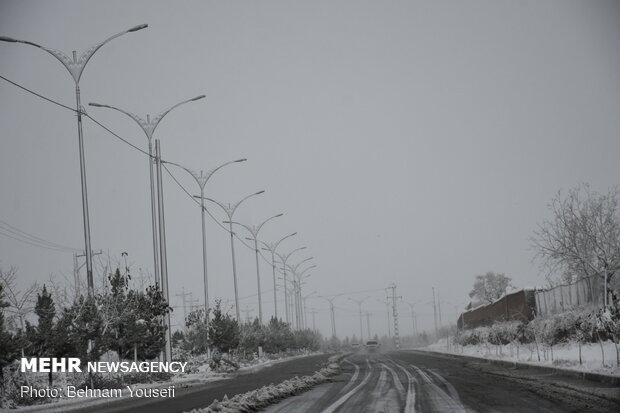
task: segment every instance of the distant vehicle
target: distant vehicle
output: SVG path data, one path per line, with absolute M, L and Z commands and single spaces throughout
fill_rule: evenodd
M 368 340 L 365 346 L 368 352 L 374 352 L 378 350 L 379 345 L 378 341 L 374 340 Z
M 360 343 L 354 343 L 356 342 L 352 343 L 351 344 L 351 348 L 354 350 L 360 350 L 358 349 L 362 346 L 360 346 Z

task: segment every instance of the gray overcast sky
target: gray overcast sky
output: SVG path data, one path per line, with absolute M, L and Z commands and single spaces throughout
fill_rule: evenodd
M 80 82 L 84 105 L 92 101 L 114 105 L 142 115 L 155 114 L 177 102 L 204 93 L 208 98 L 177 109 L 163 120 L 154 137 L 161 139 L 163 158 L 205 171 L 229 160 L 247 156 L 248 162 L 220 170 L 207 185 L 208 195 L 228 203 L 263 188 L 267 192 L 240 206 L 237 219 L 251 225 L 282 211 L 286 215 L 264 226 L 263 238 L 270 241 L 297 230 L 299 235 L 283 244 L 283 251 L 307 244 L 299 259 L 314 255 L 317 266 L 304 289 L 325 294 L 380 289 L 394 282 L 405 299 L 418 302 L 420 328 L 432 325 L 431 286 L 440 291 L 444 319 L 455 319 L 455 310 L 448 303 L 465 304 L 475 275 L 490 270 L 507 273 L 519 287 L 544 284 L 528 240 L 556 191 L 587 181 L 600 192 L 618 184 L 620 173 L 620 3 L 613 1 L 246 1 L 0 1 L 0 35 L 33 41 L 65 52 L 82 51 L 113 34 L 144 22 L 150 28 L 118 38 L 98 51 L 88 65 Z M 77 135 L 74 115 L 0 80 L 0 219 L 48 241 L 83 249 Z M 147 158 L 86 120 L 84 127 L 93 249 L 107 250 L 115 261 L 127 250 L 133 271 L 152 271 Z M 202 299 L 202 270 L 199 208 L 166 175 L 165 190 L 169 269 L 175 306 L 182 287 Z M 73 107 L 75 85 L 66 70 L 50 55 L 26 45 L 0 43 L 0 75 Z M 33 247 L 0 235 L 0 266 L 17 265 L 21 283 L 42 282 L 52 273 L 72 279 L 72 254 Z M 207 229 L 211 297 L 233 298 L 229 236 L 210 219 Z M 146 138 L 132 121 L 113 111 L 88 107 L 88 112 L 136 145 L 146 149 Z M 237 244 L 241 297 L 256 294 L 253 252 Z M 356 306 L 344 298 L 337 301 L 338 335 L 357 333 Z M 375 301 L 385 294 L 376 290 L 370 302 L 372 332 L 385 333 L 385 307 Z M 319 300 L 309 300 L 324 334 L 330 333 L 327 306 Z M 272 312 L 270 267 L 261 262 L 267 314 Z M 194 194 L 198 186 L 182 170 L 173 173 Z M 257 310 L 255 297 L 241 302 Z M 409 317 L 400 321 L 408 333 Z M 210 209 L 222 221 L 221 210 Z

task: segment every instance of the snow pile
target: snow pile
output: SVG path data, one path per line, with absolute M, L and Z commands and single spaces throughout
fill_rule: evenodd
M 299 393 L 308 390 L 317 385 L 328 381 L 330 377 L 340 373 L 340 366 L 339 362 L 343 357 L 343 355 L 329 357 L 326 367 L 322 368 L 311 376 L 295 377 L 276 385 L 272 384 L 243 394 L 238 394 L 231 398 L 225 397 L 220 401 L 216 400 L 209 406 L 203 409 L 194 409 L 190 413 L 237 413 L 252 412 L 270 405 L 282 399 Z

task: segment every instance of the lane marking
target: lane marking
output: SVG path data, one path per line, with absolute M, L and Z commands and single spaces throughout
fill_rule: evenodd
M 371 375 L 371 366 L 368 359 L 366 359 L 367 367 L 368 365 L 368 370 L 366 375 L 360 384 L 355 387 L 339 399 L 334 403 L 326 408 L 322 413 L 332 413 L 338 408 L 342 405 L 352 396 L 364 386 L 368 381 Z

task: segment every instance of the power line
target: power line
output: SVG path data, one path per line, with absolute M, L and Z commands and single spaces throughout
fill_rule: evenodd
M 191 200 L 199 206 L 202 206 L 189 192 L 178 180 L 172 173 L 165 165 L 166 161 L 162 161 L 162 165 L 165 170 L 170 176 L 173 180 Z M 205 206 L 205 210 L 212 220 L 221 228 L 228 233 L 229 231 Z M 240 237 L 233 231 L 233 236 L 239 240 L 244 246 L 253 251 L 255 249 L 250 245 L 248 244 Z M 259 251 L 259 254 L 265 263 L 271 265 L 271 261 L 267 260 L 261 251 Z M 278 269 L 279 273 L 284 273 L 283 272 Z
M 147 156 L 152 157 L 149 153 L 140 148 L 114 132 L 87 113 L 86 112 L 82 112 L 83 115 L 91 120 L 96 124 L 112 135 L 133 148 L 138 151 Z
M 72 108 L 50 98 L 46 97 L 41 94 L 38 93 L 15 82 L 10 80 L 4 76 L 0 75 L 0 78 L 13 85 L 21 89 L 42 99 L 59 106 L 69 110 L 75 113 L 77 113 L 76 109 Z
M 78 110 L 63 104 L 53 99 L 47 97 L 31 89 L 0 75 L 0 78 L 22 90 L 44 100 L 77 114 Z M 116 133 L 80 108 L 81 114 L 112 135 L 134 149 L 147 156 L 152 157 L 150 154 Z M 200 205 L 186 189 L 168 169 L 164 164 L 164 168 L 174 181 L 187 195 L 192 201 Z M 209 210 L 205 208 L 211 219 L 227 232 L 229 232 L 229 230 L 225 228 Z M 243 240 L 243 239 L 233 232 L 233 235 L 246 247 L 251 250 L 255 249 Z M 271 263 L 259 250 L 259 254 L 265 263 L 271 265 Z M 1 234 L 13 239 L 13 237 L 3 233 Z M 70 248 L 71 251 L 78 251 L 80 250 Z M 47 249 L 55 249 L 48 245 Z M 29 243 L 23 240 L 21 240 L 22 242 Z M 283 274 L 281 270 L 277 270 Z M 162 163 L 167 161 L 162 161 Z
M 4 236 L 23 243 L 31 245 L 36 247 L 43 248 L 59 252 L 71 252 L 73 251 L 63 249 L 55 248 L 31 242 L 28 241 L 8 234 L 3 232 L 0 229 L 0 235 Z
M 59 251 L 72 252 L 77 252 L 81 250 L 74 248 L 49 241 L 24 231 L 0 219 L 0 230 L 0 234 L 18 241 L 35 246 Z

